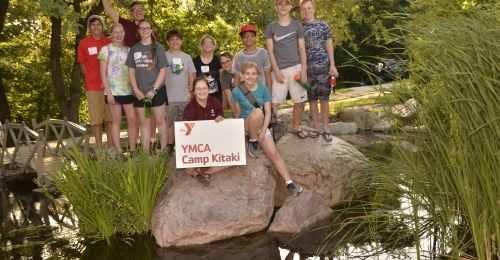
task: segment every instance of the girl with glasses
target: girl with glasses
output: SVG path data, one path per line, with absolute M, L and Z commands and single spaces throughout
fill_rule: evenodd
M 152 24 L 149 20 L 143 19 L 138 23 L 138 31 L 142 40 L 131 48 L 127 58 L 126 64 L 129 68 L 129 77 L 134 93 L 134 105 L 137 109 L 141 125 L 142 133 L 142 143 L 145 151 L 149 153 L 151 135 L 151 117 L 155 120 L 161 137 L 161 150 L 164 151 L 167 144 L 167 126 L 165 118 L 165 105 L 167 102 L 167 96 L 166 89 L 164 85 L 164 79 L 167 72 L 167 66 L 168 64 L 164 48 L 157 41 L 151 32 L 153 31 Z M 150 117 L 145 113 L 150 105 L 152 116 Z

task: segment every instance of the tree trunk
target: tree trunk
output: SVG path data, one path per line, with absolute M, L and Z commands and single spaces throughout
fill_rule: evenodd
M 3 71 L 0 71 L 0 122 L 4 123 L 6 119 L 11 120 L 11 115 L 8 100 L 7 100 L 5 88 L 3 82 Z M 6 14 L 8 10 L 9 0 L 0 0 L 0 39 L 3 39 L 2 34 L 6 18 Z
M 51 29 L 50 52 L 50 68 L 52 75 L 52 80 L 54 85 L 55 95 L 56 101 L 57 101 L 63 115 L 73 122 L 78 122 L 78 109 L 75 114 L 70 108 L 71 98 L 68 102 L 66 95 L 66 88 L 63 77 L 62 73 L 61 60 L 61 52 L 62 46 L 61 42 L 62 24 L 62 18 L 50 16 L 51 24 Z M 70 93 L 70 97 L 72 96 L 73 88 L 71 88 Z M 78 95 L 78 104 L 79 102 L 79 93 Z M 79 103 L 77 106 L 79 107 Z

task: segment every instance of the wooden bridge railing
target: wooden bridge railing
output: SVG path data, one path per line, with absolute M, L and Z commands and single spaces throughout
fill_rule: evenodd
M 76 149 L 83 145 L 83 152 L 87 157 L 89 153 L 90 127 L 89 123 L 83 127 L 64 118 L 64 120 L 46 118 L 48 119 L 37 124 L 36 120 L 32 120 L 35 131 L 26 126 L 24 122 L 20 124 L 14 123 L 10 123 L 7 119 L 4 125 L 0 124 L 0 145 L 1 147 L 0 160 L 2 167 L 0 167 L 0 178 L 4 178 L 5 168 L 3 165 L 4 158 L 8 161 L 7 169 L 14 170 L 20 165 L 21 169 L 21 173 L 27 173 L 28 166 L 33 161 L 39 181 L 44 174 L 43 163 L 43 159 L 47 154 L 53 156 L 67 156 L 72 148 Z M 22 146 L 27 146 L 28 151 L 27 155 L 21 152 Z M 7 144 L 10 140 L 14 145 L 13 149 L 7 148 Z M 57 139 L 49 142 L 51 138 L 52 133 Z

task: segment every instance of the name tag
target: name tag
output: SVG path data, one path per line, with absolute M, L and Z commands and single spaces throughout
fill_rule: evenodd
M 91 47 L 89 48 L 88 49 L 89 55 L 94 55 L 98 53 L 97 51 L 97 47 Z
M 202 73 L 206 73 L 210 71 L 209 68 L 209 66 L 201 66 L 201 71 Z
M 182 64 L 181 59 L 182 58 L 173 58 L 172 60 L 173 64 L 180 65 Z

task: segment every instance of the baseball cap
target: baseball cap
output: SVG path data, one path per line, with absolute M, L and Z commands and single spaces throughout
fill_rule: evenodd
M 98 19 L 101 23 L 101 24 L 104 28 L 104 21 L 102 17 L 98 15 L 92 15 L 88 18 L 87 23 L 87 28 L 90 28 L 90 21 L 94 19 Z
M 278 4 L 283 0 L 276 0 L 276 4 Z M 288 3 L 291 4 L 291 0 L 288 0 Z
M 244 32 L 254 32 L 256 35 L 256 30 L 254 26 L 249 24 L 248 24 L 244 26 L 243 26 L 240 31 L 239 35 L 241 36 Z

